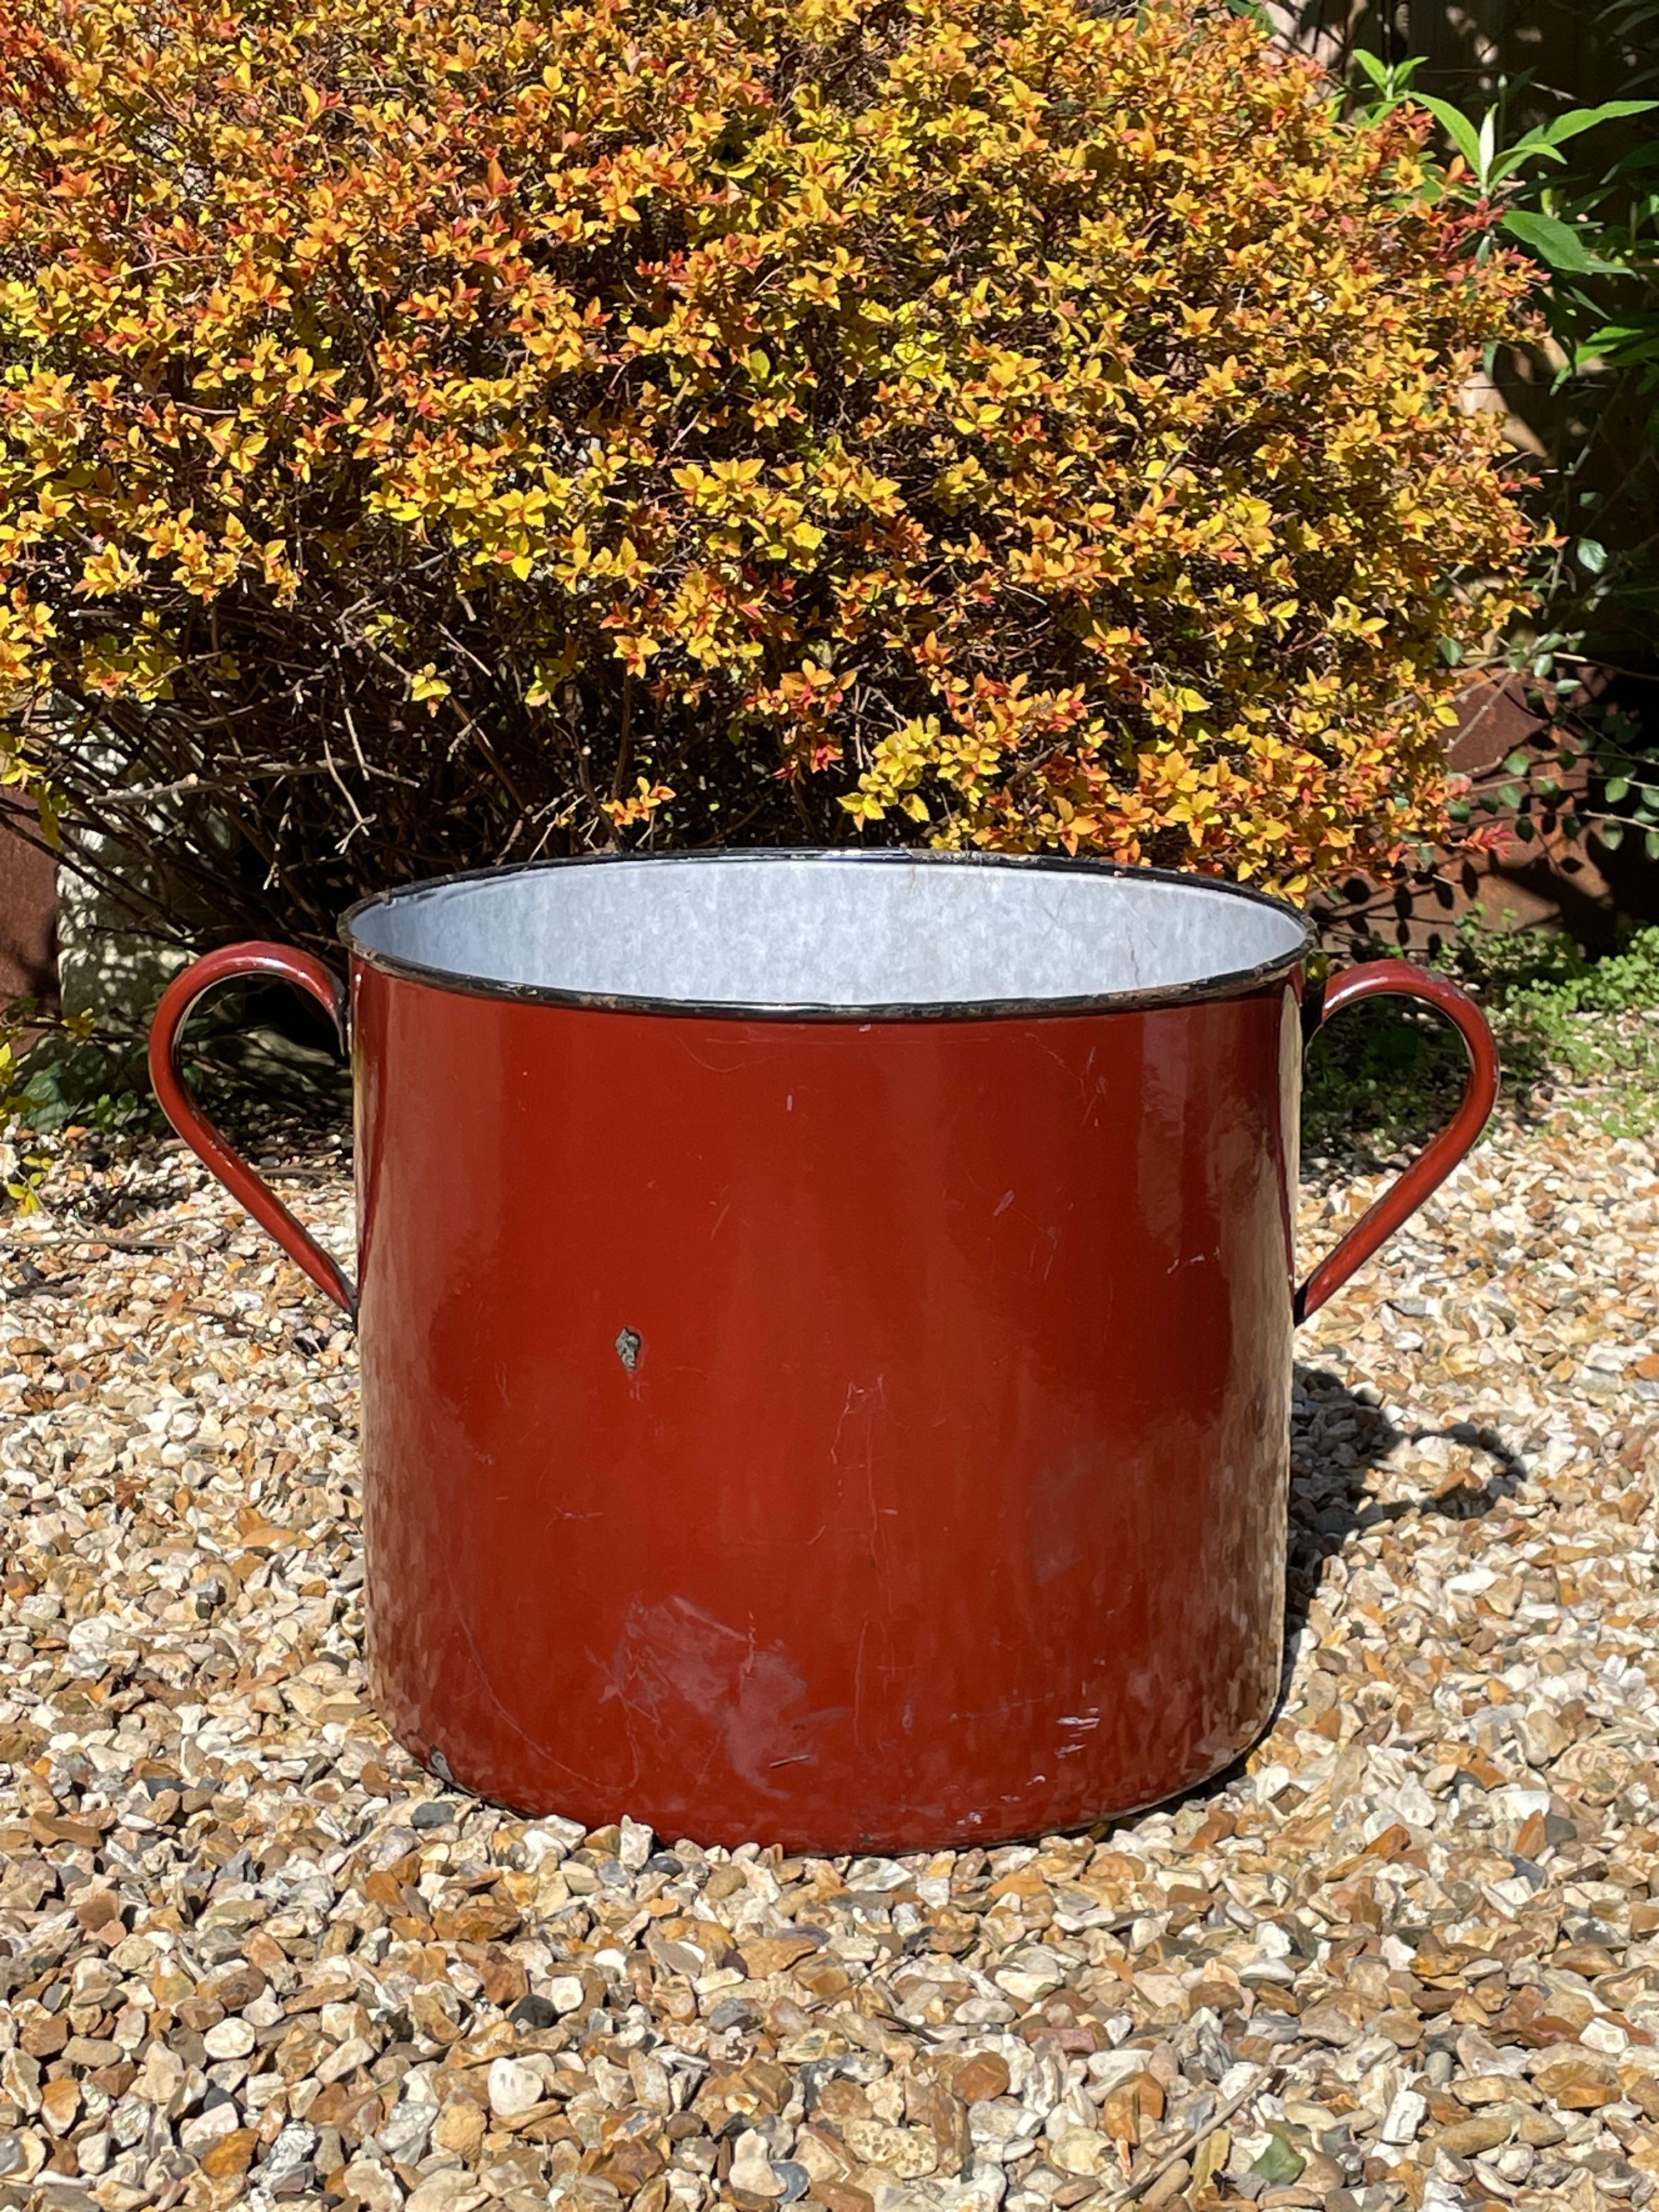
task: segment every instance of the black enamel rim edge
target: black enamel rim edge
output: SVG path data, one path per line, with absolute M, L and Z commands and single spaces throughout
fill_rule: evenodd
M 1248 885 L 1177 871 L 1059 856 L 922 850 L 899 848 L 715 848 L 688 852 L 585 854 L 460 872 L 393 888 L 358 901 L 340 917 L 337 933 L 352 957 L 392 977 L 461 996 L 610 1012 L 732 1020 L 833 1023 L 932 1023 L 1145 1011 L 1241 997 L 1291 974 L 1308 958 L 1316 940 L 1311 921 L 1287 902 Z M 362 944 L 354 927 L 360 915 L 399 901 L 429 896 L 460 885 L 571 867 L 678 863 L 747 864 L 803 860 L 836 865 L 898 865 L 1011 869 L 1142 879 L 1209 891 L 1270 908 L 1297 924 L 1301 941 L 1290 951 L 1254 967 L 1181 985 L 1081 996 L 835 1005 L 815 1002 L 713 1001 L 586 992 L 560 987 L 502 982 L 413 962 Z

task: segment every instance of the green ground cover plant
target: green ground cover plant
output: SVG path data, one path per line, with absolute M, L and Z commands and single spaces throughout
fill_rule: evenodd
M 1508 1098 L 1525 1115 L 1544 1114 L 1571 1097 L 1613 1135 L 1649 1135 L 1659 1129 L 1659 926 L 1636 930 L 1619 951 L 1591 958 L 1565 936 L 1538 930 L 1502 931 L 1469 916 L 1434 963 L 1479 997 L 1497 1033 Z M 1304 1123 L 1304 1154 L 1346 1162 L 1356 1153 L 1382 1157 L 1417 1146 L 1455 1101 L 1463 1079 L 1463 1048 L 1446 1024 L 1393 1001 L 1358 1006 L 1320 1033 L 1310 1049 Z

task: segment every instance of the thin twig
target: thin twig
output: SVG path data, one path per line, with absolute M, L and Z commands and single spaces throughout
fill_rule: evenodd
M 1115 2212 L 1133 2203 L 1164 2172 L 1198 2146 L 1247 2103 L 1267 2088 L 1279 2069 L 1268 2067 L 1259 2070 L 1255 2079 L 1220 2106 L 1212 2116 L 1170 2145 L 1143 2174 L 1132 2179 L 1126 2187 L 1107 2201 L 1103 2212 Z
M 185 794 L 204 794 L 220 790 L 235 790 L 249 780 L 296 775 L 318 775 L 329 772 L 325 766 L 303 763 L 276 763 L 238 767 L 234 775 L 214 779 L 191 775 L 171 782 L 135 787 L 100 793 L 100 802 L 107 805 L 143 804 L 161 798 Z
M 1620 665 L 1595 656 L 1590 656 L 1559 648 L 1552 648 L 1552 658 L 1603 671 L 1613 675 L 1640 681 L 1659 682 L 1659 678 L 1652 670 L 1642 671 Z
M 26 1255 L 33 1250 L 54 1248 L 82 1250 L 103 1249 L 130 1254 L 155 1255 L 176 1251 L 181 1249 L 180 1237 L 173 1237 L 161 1241 L 143 1241 L 89 1230 L 70 1233 L 31 1236 L 13 1244 L 12 1251 Z M 183 1249 L 214 1249 L 224 1242 L 227 1231 L 216 1224 L 204 1224 L 207 1232 L 199 1245 Z
M 150 1242 L 111 1236 L 95 1236 L 71 1241 L 76 1249 L 102 1249 L 126 1254 L 146 1255 L 168 1253 L 178 1249 L 176 1241 Z

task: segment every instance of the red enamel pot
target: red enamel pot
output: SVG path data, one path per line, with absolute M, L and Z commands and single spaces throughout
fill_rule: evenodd
M 399 889 L 349 915 L 349 991 L 308 954 L 256 944 L 209 955 L 167 989 L 151 1038 L 155 1087 L 175 1128 L 362 1331 L 367 1576 L 373 1689 L 390 1728 L 441 1778 L 515 1808 L 599 1822 L 628 1811 L 665 1837 L 839 1851 L 916 1848 L 1065 1829 L 1163 1799 L 1224 1768 L 1267 1723 L 1280 1678 L 1292 1330 L 1376 1249 L 1475 1142 L 1496 1095 L 1497 1058 L 1481 1013 L 1447 981 L 1394 961 L 1352 969 L 1325 992 L 1322 1013 L 1382 992 L 1427 1000 L 1462 1030 L 1472 1072 L 1454 1120 L 1297 1291 L 1292 1244 L 1307 922 L 1275 900 L 1209 880 L 1073 863 L 901 853 L 745 853 L 564 861 Z M 204 1121 L 179 1078 L 179 1036 L 191 1005 L 219 981 L 285 976 L 349 1025 L 355 1067 L 360 1233 L 358 1288 Z

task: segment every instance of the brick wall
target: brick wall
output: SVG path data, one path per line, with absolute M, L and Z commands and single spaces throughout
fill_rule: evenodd
M 21 995 L 55 1003 L 57 992 L 55 865 L 50 857 L 18 836 L 12 824 L 18 820 L 35 821 L 33 806 L 21 810 L 17 802 L 0 793 L 0 1006 Z

